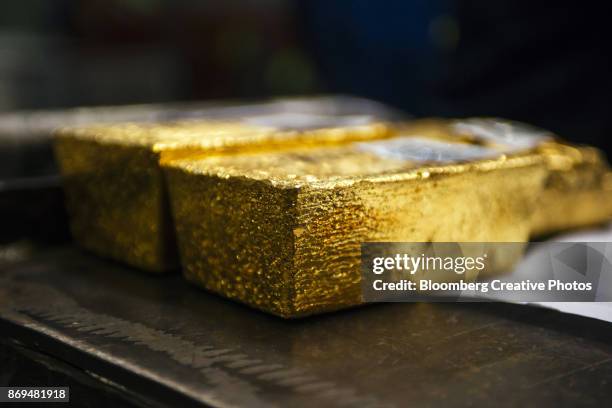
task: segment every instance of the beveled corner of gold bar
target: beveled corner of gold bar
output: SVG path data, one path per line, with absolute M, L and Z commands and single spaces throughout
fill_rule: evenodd
M 57 132 L 54 145 L 62 176 L 73 236 L 80 245 L 96 253 L 151 272 L 163 272 L 178 268 L 178 260 L 165 183 L 160 167 L 160 161 L 177 159 L 181 157 L 233 154 L 237 152 L 279 150 L 299 145 L 338 144 L 353 140 L 365 140 L 386 137 L 388 129 L 385 124 L 374 121 L 353 126 L 296 130 L 249 124 L 239 120 L 229 121 L 206 120 L 178 122 L 166 124 L 143 123 L 137 124 L 94 125 L 62 129 Z
M 361 304 L 360 245 L 364 242 L 444 242 L 448 241 L 499 242 L 524 242 L 530 234 L 530 215 L 547 174 L 546 164 L 541 154 L 526 152 L 519 154 L 502 154 L 491 149 L 471 145 L 461 149 L 460 162 L 437 162 L 430 158 L 421 163 L 410 155 L 421 145 L 399 138 L 381 141 L 312 149 L 299 149 L 287 152 L 176 160 L 165 164 L 184 273 L 187 279 L 212 291 L 270 313 L 289 318 L 336 310 Z
M 539 150 L 545 157 L 549 171 L 547 179 L 532 218 L 532 235 L 537 236 L 550 234 L 570 229 L 595 225 L 603 223 L 612 219 L 612 181 L 610 168 L 602 152 L 595 148 L 587 146 L 574 146 L 560 142 L 544 143 Z

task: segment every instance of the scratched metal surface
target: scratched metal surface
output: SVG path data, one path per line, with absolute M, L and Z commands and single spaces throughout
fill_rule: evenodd
M 609 324 L 547 310 L 498 304 L 396 304 L 374 305 L 324 316 L 289 322 L 248 309 L 189 286 L 177 276 L 151 277 L 66 247 L 37 251 L 20 246 L 0 249 L 0 324 L 0 336 L 72 365 L 120 390 L 126 390 L 160 406 L 183 406 L 203 404 L 213 406 L 340 406 L 349 407 L 386 406 L 474 406 L 495 404 L 499 406 L 603 406 L 612 401 L 612 330 Z

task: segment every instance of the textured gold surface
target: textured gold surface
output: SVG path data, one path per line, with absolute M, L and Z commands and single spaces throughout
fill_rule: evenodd
M 387 127 L 381 124 L 369 123 L 337 128 L 297 130 L 277 129 L 272 126 L 252 125 L 245 122 L 192 121 L 172 124 L 141 124 L 97 125 L 62 130 L 57 133 L 55 148 L 64 183 L 72 230 L 76 241 L 89 250 L 149 271 L 161 272 L 178 267 L 174 234 L 167 202 L 166 186 L 159 165 L 159 161 L 191 155 L 228 154 L 241 151 L 276 150 L 298 145 L 335 144 L 350 140 L 365 140 L 387 136 Z
M 531 148 L 543 155 L 548 167 L 548 175 L 532 217 L 531 236 L 536 237 L 574 228 L 601 223 L 612 219 L 612 174 L 605 158 L 599 150 L 586 146 L 574 146 L 560 139 L 549 132 L 522 124 L 498 119 L 484 119 L 476 118 L 460 120 L 428 119 L 415 121 L 405 126 L 403 130 L 406 134 L 425 135 L 435 139 L 460 141 L 488 146 L 505 152 Z
M 369 241 L 406 241 L 413 242 L 446 241 L 513 242 L 527 240 L 530 230 L 530 216 L 547 175 L 546 162 L 541 154 L 525 152 L 517 155 L 486 149 L 493 156 L 464 162 L 421 161 L 402 158 L 402 153 L 410 156 L 414 145 L 404 150 L 396 138 L 385 141 L 352 144 L 348 146 L 304 149 L 272 154 L 258 154 L 178 160 L 165 163 L 184 272 L 187 279 L 210 290 L 268 312 L 285 317 L 295 317 L 339 309 L 360 303 L 360 244 Z

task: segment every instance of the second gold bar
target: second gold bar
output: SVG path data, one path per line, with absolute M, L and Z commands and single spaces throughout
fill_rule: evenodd
M 55 150 L 63 178 L 72 231 L 77 243 L 98 254 L 153 272 L 163 272 L 178 268 L 176 245 L 164 179 L 159 165 L 161 160 L 199 154 L 203 155 L 216 154 L 226 155 L 238 152 L 276 150 L 298 145 L 336 144 L 354 140 L 366 140 L 383 137 L 387 134 L 387 127 L 366 116 L 332 116 L 310 115 L 311 126 L 293 129 L 282 126 L 260 124 L 262 120 L 208 121 L 192 121 L 167 124 L 134 124 L 104 125 L 65 129 L 58 132 L 55 142 Z M 274 115 L 266 115 L 264 122 L 274 120 Z M 301 120 L 308 119 L 309 115 L 300 115 Z

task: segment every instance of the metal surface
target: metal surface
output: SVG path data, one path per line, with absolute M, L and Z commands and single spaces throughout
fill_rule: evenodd
M 372 305 L 329 315 L 289 322 L 248 309 L 187 285 L 177 276 L 149 276 L 79 252 L 69 247 L 36 251 L 14 247 L 2 249 L 0 268 L 0 332 L 4 342 L 18 342 L 21 348 L 36 351 L 73 366 L 115 388 L 119 394 L 141 396 L 129 400 L 141 405 L 183 406 L 205 404 L 216 406 L 442 406 L 495 405 L 500 406 L 603 406 L 612 399 L 612 326 L 602 322 L 565 315 L 548 310 L 498 304 L 396 304 Z

